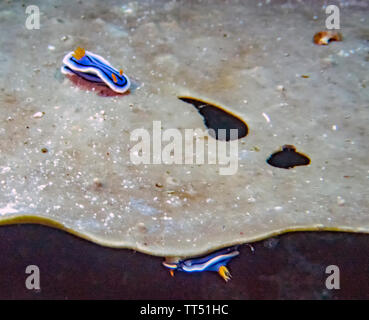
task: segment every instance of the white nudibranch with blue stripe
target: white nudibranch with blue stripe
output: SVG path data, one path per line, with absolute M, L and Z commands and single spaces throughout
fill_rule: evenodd
M 231 279 L 231 275 L 229 271 L 226 266 L 228 262 L 239 254 L 237 247 L 231 247 L 213 253 L 205 257 L 183 260 L 178 261 L 180 262 L 172 263 L 164 261 L 163 264 L 165 267 L 169 268 L 172 276 L 174 275 L 174 270 L 186 272 L 216 271 L 226 282 Z
M 100 56 L 85 50 L 79 47 L 73 52 L 71 52 L 66 55 L 63 60 L 63 65 L 61 68 L 61 73 L 69 75 L 77 75 L 88 81 L 92 82 L 101 83 L 106 85 L 115 92 L 122 93 L 126 92 L 130 87 L 131 84 L 129 79 L 123 72 L 123 70 L 118 71 L 106 60 Z

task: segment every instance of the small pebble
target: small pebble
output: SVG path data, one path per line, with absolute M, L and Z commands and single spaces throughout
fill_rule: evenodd
M 45 113 L 43 112 L 36 112 L 33 116 L 33 118 L 42 118 Z

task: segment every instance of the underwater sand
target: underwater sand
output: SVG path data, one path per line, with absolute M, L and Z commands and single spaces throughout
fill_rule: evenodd
M 369 232 L 369 201 L 368 130 L 369 106 L 368 73 L 369 7 L 366 1 L 342 2 L 341 17 L 342 42 L 334 42 L 326 46 L 315 46 L 312 41 L 314 34 L 324 28 L 325 15 L 321 2 L 266 1 L 256 2 L 221 1 L 183 2 L 168 1 L 110 2 L 87 1 L 79 3 L 65 1 L 40 3 L 41 25 L 40 30 L 26 30 L 25 25 L 25 8 L 18 2 L 1 3 L 0 8 L 0 73 L 0 223 L 33 222 L 49 224 L 105 246 L 130 248 L 154 255 L 169 256 L 194 256 L 236 243 L 250 242 L 283 232 L 299 230 L 333 230 Z M 217 165 L 133 165 L 128 153 L 135 143 L 130 141 L 130 133 L 137 128 L 152 129 L 153 121 L 160 121 L 164 130 L 168 128 L 188 129 L 205 128 L 202 118 L 194 107 L 180 100 L 177 96 L 190 96 L 214 103 L 234 113 L 247 123 L 250 133 L 239 141 L 239 165 L 236 175 L 222 176 Z M 63 56 L 78 46 L 101 55 L 118 68 L 123 68 L 134 84 L 129 96 L 105 97 L 78 88 L 60 72 Z M 311 159 L 311 164 L 287 170 L 270 166 L 265 160 L 285 144 L 293 145 Z

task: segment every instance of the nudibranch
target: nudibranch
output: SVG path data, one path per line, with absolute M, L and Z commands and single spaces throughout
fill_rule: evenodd
M 179 262 L 173 263 L 165 261 L 163 263 L 164 266 L 170 269 L 170 272 L 173 277 L 175 270 L 180 271 L 187 272 L 191 273 L 191 272 L 214 271 L 218 272 L 221 277 L 227 282 L 231 277 L 230 273 L 226 266 L 228 262 L 239 254 L 237 247 L 231 247 L 213 253 L 209 255 L 204 257 L 191 259 L 181 260 Z
M 63 59 L 63 65 L 61 68 L 61 73 L 68 75 L 77 75 L 90 82 L 101 83 L 106 85 L 115 92 L 122 93 L 126 92 L 130 87 L 131 84 L 129 79 L 123 72 L 123 70 L 117 71 L 108 61 L 96 54 L 86 51 L 82 48 L 78 47 L 74 52 L 69 52 Z

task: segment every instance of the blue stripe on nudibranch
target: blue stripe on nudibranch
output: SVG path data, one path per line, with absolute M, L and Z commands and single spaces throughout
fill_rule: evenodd
M 109 87 L 116 92 L 123 93 L 129 89 L 130 85 L 130 80 L 123 72 L 122 74 L 116 69 L 106 60 L 100 56 L 78 48 L 75 52 L 71 52 L 66 55 L 63 60 L 64 65 L 62 66 L 61 71 L 64 74 L 75 74 L 89 81 L 101 83 L 105 83 Z
M 85 73 L 77 71 L 75 71 L 64 65 L 61 69 L 63 74 L 76 75 L 77 75 L 91 82 L 102 83 L 104 83 L 104 81 L 94 74 L 90 73 Z
M 177 263 L 173 263 L 163 262 L 164 266 L 172 270 L 175 270 L 187 272 L 218 271 L 225 280 L 228 280 L 230 275 L 225 267 L 230 260 L 240 254 L 236 247 L 230 247 L 213 253 L 209 255 L 204 257 L 191 259 L 181 260 Z M 222 274 L 224 269 L 226 274 L 228 273 L 228 275 L 224 277 Z

